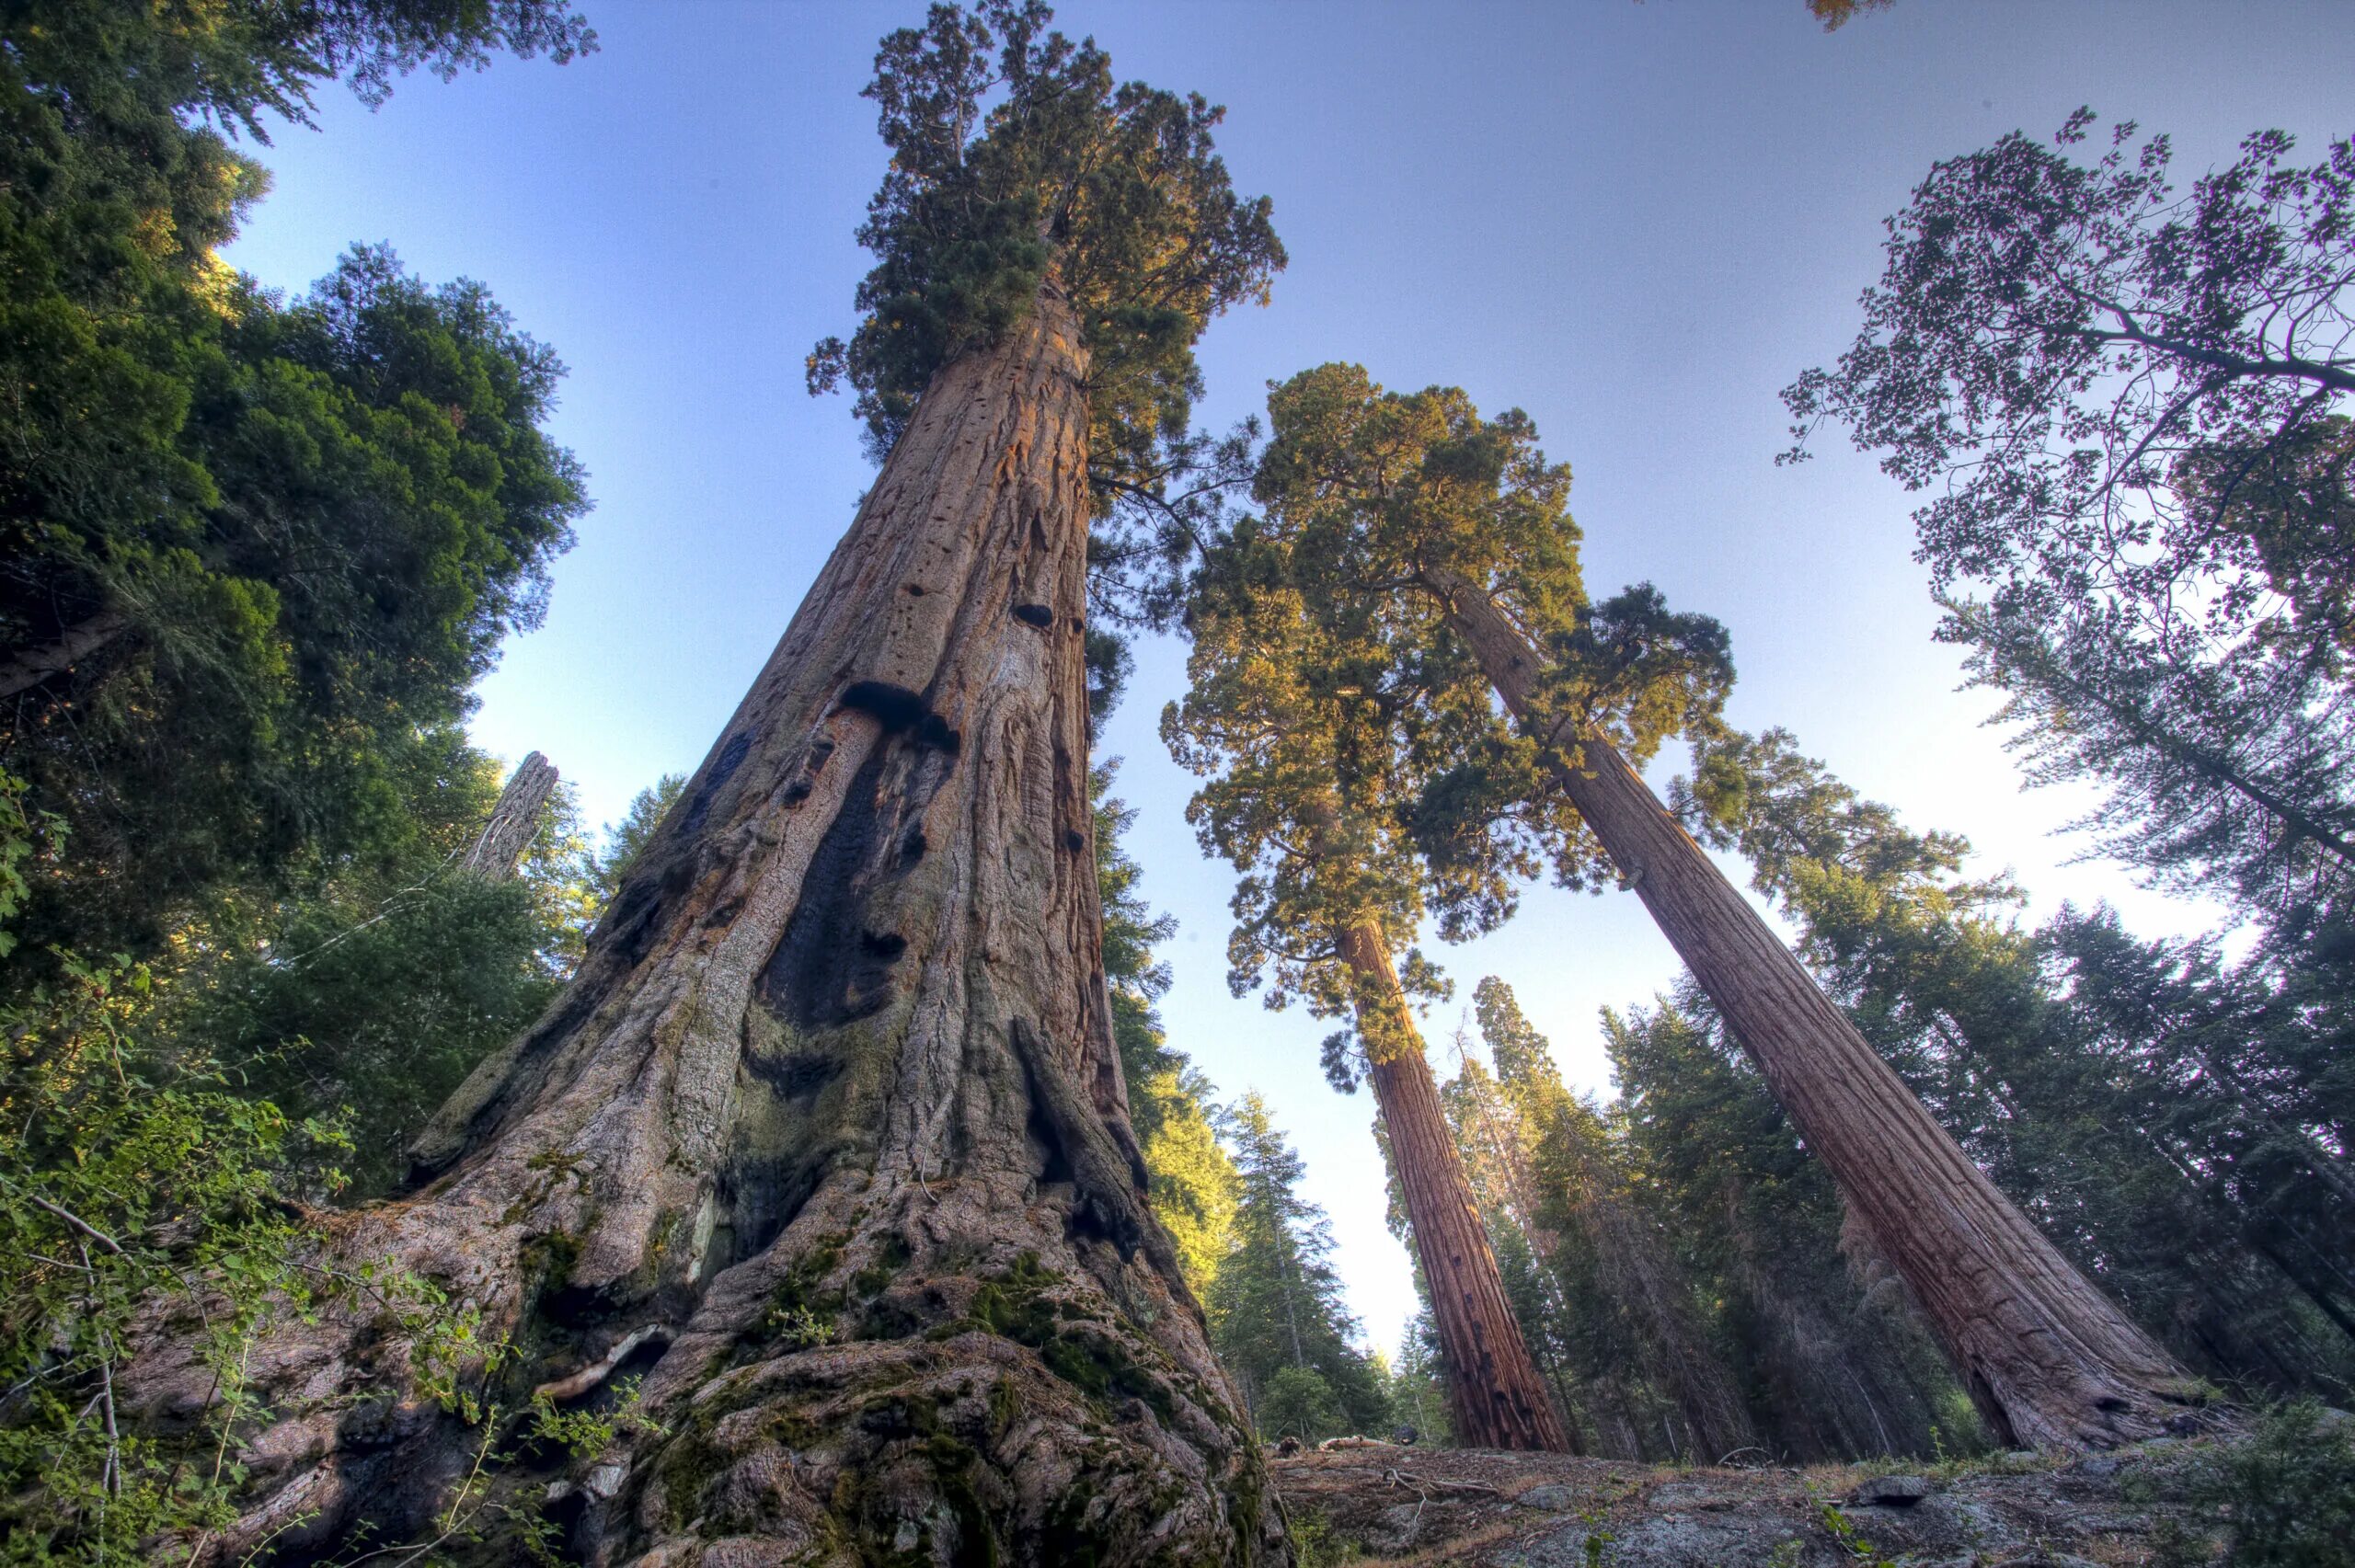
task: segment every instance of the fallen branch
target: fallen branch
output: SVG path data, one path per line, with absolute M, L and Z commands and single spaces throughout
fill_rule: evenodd
M 580 1398 L 601 1385 L 625 1361 L 640 1347 L 649 1343 L 670 1344 L 674 1330 L 659 1322 L 641 1326 L 622 1338 L 598 1360 L 564 1378 L 541 1384 L 533 1391 L 532 1400 L 561 1403 Z

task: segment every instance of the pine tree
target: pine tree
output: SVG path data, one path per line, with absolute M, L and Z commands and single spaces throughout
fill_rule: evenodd
M 2065 913 L 2043 933 L 2021 930 L 2012 913 L 2019 896 L 2005 879 L 1969 880 L 1959 874 L 1969 845 L 1953 834 L 1908 832 L 1886 807 L 1860 799 L 1780 731 L 1713 742 L 1680 801 L 1713 839 L 1751 857 L 1757 886 L 1800 921 L 1809 967 L 1992 1178 L 2177 1355 L 2209 1377 L 2280 1394 L 2315 1391 L 2349 1345 L 2326 1322 L 2345 1280 L 2347 1164 L 2304 1129 L 2331 1120 L 2321 1095 L 2302 1094 L 2257 1019 L 2257 998 L 2207 952 L 2134 944 L 2109 915 Z M 2271 1245 L 2253 1247 L 2243 1236 L 2270 1231 Z
M 1756 1436 L 1739 1391 L 1699 1319 L 1695 1294 L 1646 1197 L 1627 1177 L 1625 1161 L 1602 1116 L 1563 1084 L 1545 1041 L 1522 1014 L 1510 985 L 1489 976 L 1475 990 L 1480 1033 L 1496 1068 L 1497 1112 L 1482 1121 L 1511 1131 L 1526 1231 L 1554 1271 L 1557 1295 L 1585 1338 L 1583 1369 L 1590 1379 L 1612 1382 L 1624 1422 L 1641 1438 L 1639 1447 L 1613 1458 L 1715 1459 L 1754 1445 Z M 1655 1430 L 1669 1437 L 1663 1453 L 1651 1446 Z M 1637 1404 L 1657 1407 L 1658 1414 L 1636 1413 Z
M 1229 1561 L 1283 1551 L 1250 1437 L 1144 1193 L 1105 983 L 1088 788 L 1084 618 L 1092 476 L 1127 474 L 1183 425 L 1195 333 L 1223 305 L 1258 296 L 1280 258 L 1262 203 L 1237 199 L 1212 149 L 1209 105 L 1114 78 L 1102 52 L 1048 31 L 1044 6 L 995 4 L 972 16 L 948 7 L 885 40 L 870 87 L 893 158 L 861 236 L 877 254 L 858 336 L 812 367 L 848 374 L 885 461 L 875 485 L 739 710 L 624 878 L 569 990 L 537 1024 L 477 1070 L 417 1146 L 418 1196 L 352 1217 L 329 1243 L 332 1260 L 384 1258 L 466 1298 L 478 1337 L 518 1345 L 493 1392 L 559 1404 L 592 1395 L 635 1356 L 644 1413 L 569 1496 L 572 1548 L 597 1556 L 688 1552 L 722 1535 L 741 1552 L 843 1550 L 1024 1558 L 1157 1551 Z M 308 1406 L 257 1438 L 278 1460 L 227 1545 L 323 1553 L 362 1522 L 395 1540 L 437 1517 L 482 1450 L 464 1414 L 428 1407 L 360 1448 Z M 258 1396 L 353 1403 L 422 1352 L 359 1302 L 254 1347 Z M 191 1340 L 166 1335 L 139 1379 L 151 1402 L 201 1398 L 204 1373 Z
M 1187 1283 L 1204 1300 L 1232 1249 L 1239 1177 L 1219 1136 L 1215 1088 L 1166 1038 L 1155 1005 L 1171 982 L 1169 966 L 1153 957 L 1153 944 L 1175 933 L 1174 919 L 1155 915 L 1136 887 L 1142 870 L 1120 841 L 1136 816 L 1133 810 L 1109 794 L 1117 759 L 1097 768 L 1092 776 L 1099 894 L 1104 920 L 1104 962 L 1129 1107 L 1148 1176 L 1148 1197 L 1154 1213 L 1172 1237 Z
M 1378 1426 L 1387 1411 L 1384 1391 L 1369 1356 L 1358 1346 L 1359 1326 L 1344 1306 L 1341 1281 L 1329 1261 L 1333 1243 L 1325 1213 L 1298 1192 L 1305 1169 L 1273 1122 L 1265 1100 L 1255 1092 L 1245 1094 L 1226 1115 L 1225 1128 L 1237 1174 L 1233 1250 L 1223 1263 L 1209 1297 L 1213 1344 L 1253 1409 L 1261 1435 L 1270 1440 L 1289 1436 L 1309 1441 Z
M 1808 1460 L 1970 1449 L 1977 1423 L 1969 1400 L 1927 1337 L 1902 1288 L 1844 1220 L 1838 1194 L 1705 999 L 1690 987 L 1651 1010 L 1605 1014 L 1606 1041 L 1621 1094 L 1619 1118 L 1631 1174 L 1667 1215 L 1683 1265 L 1716 1306 L 1711 1334 L 1728 1349 L 1762 1443 L 1773 1452 Z
M 2066 1448 L 2108 1446 L 2161 1432 L 2199 1393 L 2179 1368 L 2074 1268 L 1986 1178 L 1810 979 L 1802 965 L 1662 807 L 1635 769 L 1669 733 L 1709 733 L 1729 670 L 1721 630 L 1701 618 L 1671 614 L 1648 588 L 1590 607 L 1577 583 L 1565 470 L 1545 463 L 1524 415 L 1483 421 L 1459 391 L 1385 395 L 1356 367 L 1330 366 L 1298 376 L 1271 395 L 1272 438 L 1257 492 L 1269 518 L 1254 535 L 1287 555 L 1312 603 L 1351 626 L 1380 620 L 1394 665 L 1428 688 L 1473 665 L 1518 725 L 1523 750 L 1501 750 L 1427 794 L 1421 837 L 1435 862 L 1475 866 L 1541 839 L 1565 882 L 1592 883 L 1610 871 L 1636 891 L 1836 1179 L 1853 1218 L 1918 1299 L 1989 1422 L 2011 1443 Z

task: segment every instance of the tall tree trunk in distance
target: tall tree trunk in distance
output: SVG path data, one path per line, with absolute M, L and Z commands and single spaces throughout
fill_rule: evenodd
M 2086 1280 L 1972 1162 L 1819 988 L 1795 956 L 1671 816 L 1614 746 L 1592 733 L 1547 734 L 1535 697 L 1544 659 L 1477 585 L 1437 572 L 1427 582 L 1510 710 L 1546 745 L 1550 767 L 1568 797 L 1763 1072 L 1769 1088 L 1834 1177 L 1844 1200 L 1913 1291 L 1983 1414 L 2005 1443 L 2044 1448 L 2104 1448 L 2161 1434 L 2190 1397 L 2188 1376 Z
M 1655 1363 L 1648 1369 L 1655 1385 L 1664 1390 L 1684 1421 L 1691 1441 L 1708 1452 L 1692 1456 L 1704 1464 L 1756 1444 L 1757 1434 L 1729 1369 L 1694 1319 L 1690 1285 L 1647 1221 L 1618 1191 L 1614 1174 L 1599 1169 L 1591 1150 L 1580 1150 L 1578 1156 L 1584 1190 L 1573 1198 L 1574 1209 L 1599 1260 L 1602 1272 L 1634 1321 Z
M 537 830 L 539 817 L 558 781 L 558 771 L 538 750 L 529 752 L 507 783 L 483 830 L 461 862 L 461 869 L 493 882 L 511 879 Z
M 1524 1237 L 1536 1265 L 1534 1272 L 1543 1299 L 1539 1310 L 1557 1320 L 1568 1320 L 1569 1311 L 1556 1265 L 1560 1237 L 1537 1219 L 1537 1185 L 1517 1133 L 1499 1125 L 1493 1102 L 1494 1081 L 1476 1086 L 1470 1096 L 1482 1135 L 1503 1181 L 1502 1201 L 1508 1221 Z M 1564 1451 L 1583 1455 L 1574 1376 L 1564 1367 L 1554 1346 L 1542 1339 L 1534 1355 L 1541 1363 L 1540 1371 L 1554 1391 L 1553 1405 L 1563 1427 Z M 1470 1060 L 1460 1027 L 1454 1041 L 1458 1060 L 1467 1068 Z
M 1563 1452 L 1569 1448 L 1511 1309 L 1438 1093 L 1380 929 L 1369 921 L 1346 926 L 1338 935 L 1341 956 L 1384 1015 L 1361 1018 L 1361 1035 L 1368 1043 L 1369 1074 L 1396 1168 L 1418 1257 L 1431 1296 L 1456 1441 L 1465 1447 Z
M 1287 1556 L 1257 1448 L 1145 1196 L 1109 1021 L 1088 800 L 1083 643 L 1087 408 L 1078 328 L 1051 281 L 1027 323 L 942 369 L 762 673 L 599 921 L 576 979 L 539 1024 L 476 1071 L 419 1142 L 417 1196 L 342 1219 L 327 1250 L 340 1267 L 386 1254 L 481 1310 L 483 1336 L 512 1335 L 520 1359 L 500 1394 L 516 1409 L 529 1389 L 562 1407 L 631 1372 L 659 1431 L 629 1431 L 594 1461 L 571 1461 L 569 1551 L 607 1564 L 810 1561 L 1252 1562 Z M 361 1303 L 267 1336 L 253 1357 L 262 1393 L 291 1411 L 252 1442 L 247 1460 L 266 1495 L 225 1544 L 312 1561 L 370 1523 L 372 1546 L 427 1536 L 473 1466 L 483 1435 L 421 1399 L 366 1400 L 404 1370 L 413 1347 Z M 164 1343 L 142 1379 L 151 1409 L 203 1401 L 207 1377 L 186 1333 Z M 528 1510 L 549 1487 L 555 1460 L 492 1477 Z

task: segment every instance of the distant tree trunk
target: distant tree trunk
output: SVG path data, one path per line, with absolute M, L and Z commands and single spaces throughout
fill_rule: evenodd
M 558 771 L 536 750 L 528 754 L 505 786 L 484 830 L 461 862 L 461 868 L 491 882 L 511 880 L 536 832 L 540 816 L 558 780 Z
M 1728 1368 L 1694 1322 L 1686 1281 L 1660 1240 L 1585 1150 L 1579 1152 L 1588 1190 L 1575 1204 L 1604 1277 L 1631 1317 L 1655 1361 L 1647 1370 L 1682 1414 L 1691 1440 L 1710 1451 L 1694 1457 L 1702 1463 L 1755 1444 L 1757 1436 Z
M 130 617 L 118 610 L 102 610 L 65 629 L 54 643 L 0 660 L 0 699 L 9 698 L 72 668 L 75 663 L 108 645 L 131 627 Z
M 1431 1073 L 1396 979 L 1387 944 L 1376 925 L 1361 921 L 1339 933 L 1340 956 L 1387 1016 L 1361 1019 L 1372 1082 L 1396 1168 L 1417 1253 L 1431 1295 L 1456 1441 L 1465 1447 L 1561 1452 L 1569 1449 L 1506 1294 Z
M 339 1219 L 331 1262 L 389 1256 L 470 1302 L 522 1351 L 501 1398 L 581 1399 L 615 1372 L 643 1373 L 643 1408 L 667 1430 L 632 1433 L 571 1471 L 569 1551 L 599 1564 L 809 1561 L 1251 1562 L 1286 1557 L 1257 1446 L 1150 1210 L 1110 1027 L 1088 799 L 1082 621 L 1087 527 L 1086 364 L 1070 308 L 1050 282 L 1027 323 L 940 372 L 771 658 L 593 931 L 578 977 L 541 1023 L 473 1074 L 414 1150 L 431 1184 L 411 1198 Z M 224 1545 L 311 1562 L 373 1525 L 372 1548 L 425 1535 L 474 1462 L 482 1434 L 415 1398 L 368 1402 L 407 1366 L 410 1345 L 362 1303 L 264 1338 L 253 1356 L 262 1392 L 290 1411 L 249 1446 L 260 1501 Z M 203 1401 L 209 1381 L 187 1330 L 155 1348 L 140 1381 L 151 1410 Z M 527 1513 L 550 1485 L 546 1468 L 491 1478 Z
M 1614 746 L 1544 713 L 1537 698 L 1544 660 L 1476 584 L 1434 573 L 1428 583 L 1511 713 L 1546 745 L 1551 769 L 1568 797 L 1734 1032 L 1880 1251 L 1910 1287 L 1989 1424 L 2005 1443 L 2046 1448 L 2103 1448 L 2160 1434 L 2189 1397 L 2188 1375 L 2082 1276 L 1966 1155 L 1816 985 L 1802 965 L 1660 803 Z
M 1571 1314 L 1555 1265 L 1560 1237 L 1537 1219 L 1536 1185 L 1524 1148 L 1516 1134 L 1499 1124 L 1491 1087 L 1483 1084 L 1471 1097 L 1483 1134 L 1503 1180 L 1505 1218 L 1526 1240 L 1536 1265 L 1535 1275 L 1543 1299 L 1539 1310 L 1566 1323 Z M 1583 1455 L 1575 1379 L 1551 1344 L 1542 1337 L 1534 1353 L 1553 1397 L 1551 1402 L 1563 1429 L 1564 1451 Z M 1468 1062 L 1460 1029 L 1455 1042 L 1459 1057 Z

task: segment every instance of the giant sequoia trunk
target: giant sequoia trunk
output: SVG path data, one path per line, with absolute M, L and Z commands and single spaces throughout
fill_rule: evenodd
M 1971 1162 L 1818 987 L 1793 954 L 1682 829 L 1609 741 L 1545 715 L 1537 698 L 1543 658 L 1476 585 L 1436 573 L 1428 583 L 1510 710 L 1543 741 L 1559 784 L 1766 1078 L 1767 1086 L 1834 1177 L 1846 1204 L 1912 1290 L 1990 1425 L 2006 1443 L 2041 1448 L 2100 1448 L 2158 1435 L 2187 1401 L 2189 1379 L 2080 1274 Z
M 942 370 L 761 675 L 600 921 L 577 979 L 540 1024 L 476 1072 L 418 1146 L 420 1193 L 344 1219 L 327 1248 L 335 1267 L 383 1255 L 444 1286 L 520 1348 L 502 1391 L 511 1408 L 531 1388 L 558 1405 L 610 1398 L 615 1374 L 642 1373 L 643 1407 L 665 1430 L 629 1432 L 594 1460 L 518 1462 L 488 1494 L 569 1511 L 569 1549 L 596 1562 L 1252 1561 L 1283 1554 L 1258 1457 L 1163 1235 L 1150 1215 L 1109 1021 L 1087 795 L 1082 644 L 1086 503 L 1085 367 L 1072 315 L 1051 283 L 1028 323 Z M 254 1438 L 247 1459 L 266 1494 L 229 1541 L 308 1561 L 371 1523 L 373 1545 L 432 1536 L 465 1489 L 483 1433 L 399 1388 L 416 1343 L 366 1299 L 267 1337 L 253 1368 L 285 1415 Z M 202 1400 L 207 1381 L 184 1339 L 161 1345 L 143 1379 L 151 1409 Z
M 1383 1015 L 1361 1018 L 1373 1085 L 1402 1189 L 1416 1251 L 1430 1294 L 1456 1440 L 1466 1447 L 1568 1452 L 1569 1445 L 1545 1390 L 1507 1297 L 1427 1059 L 1422 1051 L 1384 940 L 1371 921 L 1347 926 L 1339 934 L 1340 954 Z

